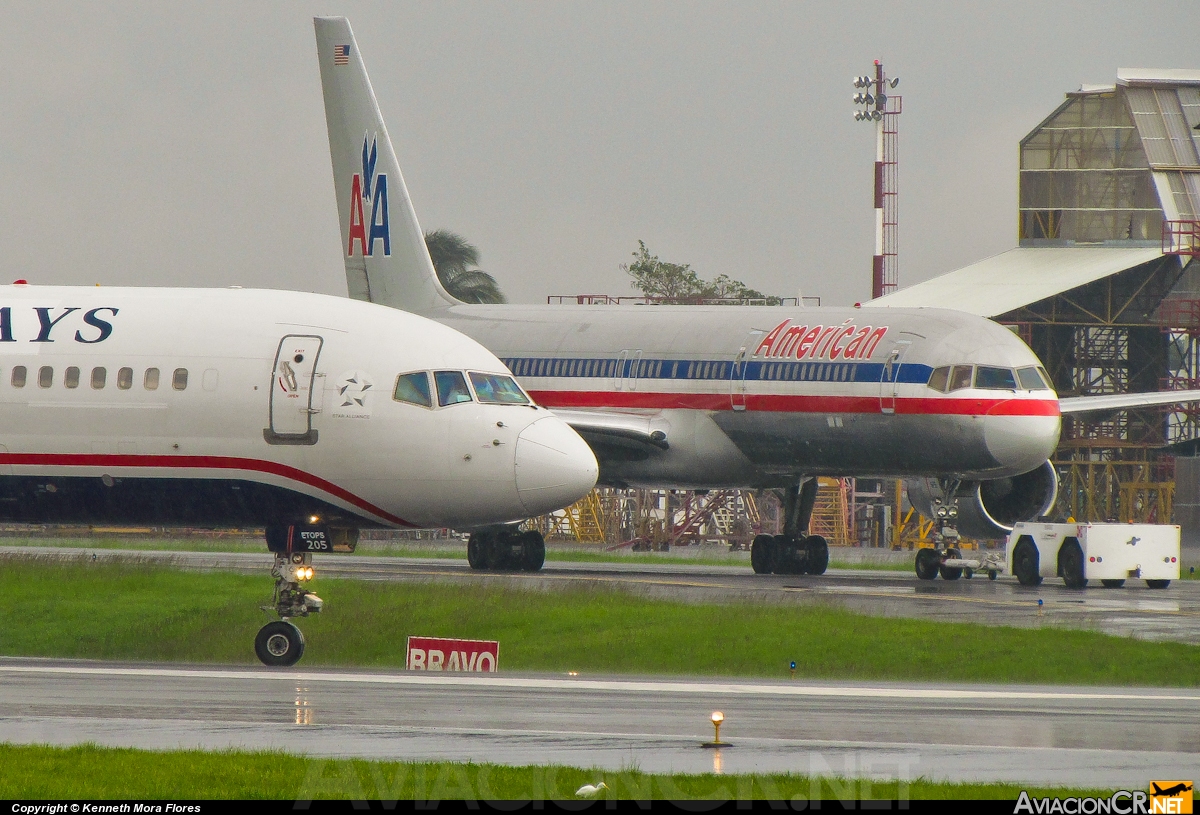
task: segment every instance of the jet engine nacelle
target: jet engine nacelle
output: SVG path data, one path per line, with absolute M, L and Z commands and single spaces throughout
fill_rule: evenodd
M 958 499 L 956 527 L 960 534 L 970 538 L 991 539 L 1003 537 L 1009 533 L 1017 522 L 1035 520 L 1049 512 L 1057 499 L 1058 479 L 1054 466 L 1048 461 L 1039 467 L 1018 476 L 980 481 L 963 481 L 954 496 Z M 938 519 L 938 508 L 950 506 L 948 497 L 937 479 L 925 478 L 906 481 L 910 503 L 927 519 Z

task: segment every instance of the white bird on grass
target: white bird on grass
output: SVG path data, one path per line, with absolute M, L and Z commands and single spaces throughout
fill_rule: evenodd
M 605 782 L 601 781 L 596 785 L 586 784 L 580 787 L 575 793 L 577 797 L 586 798 L 591 798 L 595 796 L 601 791 L 608 788 Z

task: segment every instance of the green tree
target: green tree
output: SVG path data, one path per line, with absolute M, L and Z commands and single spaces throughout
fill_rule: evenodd
M 633 278 L 631 285 L 647 296 L 680 299 L 699 297 L 703 295 L 705 284 L 691 268 L 689 264 L 674 264 L 661 261 L 657 256 L 650 254 L 644 242 L 639 240 L 639 250 L 633 253 L 634 261 L 628 264 L 624 264 L 620 267 Z
M 639 240 L 639 249 L 633 253 L 634 261 L 620 267 L 633 278 L 631 285 L 647 296 L 681 300 L 697 299 L 732 300 L 765 299 L 767 305 L 779 305 L 782 299 L 772 296 L 767 296 L 743 283 L 724 274 L 719 275 L 711 281 L 705 281 L 687 264 L 676 264 L 662 261 L 658 256 L 651 254 L 643 241 Z
M 494 278 L 489 274 L 477 268 L 479 260 L 479 250 L 463 237 L 448 230 L 441 229 L 425 232 L 424 238 L 436 273 L 442 285 L 450 295 L 461 301 L 469 303 L 505 303 L 506 299 Z

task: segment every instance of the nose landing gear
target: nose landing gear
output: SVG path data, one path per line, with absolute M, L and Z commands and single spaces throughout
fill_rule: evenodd
M 312 554 L 305 552 L 294 552 L 290 554 L 276 553 L 274 566 L 271 573 L 276 579 L 273 603 L 269 606 L 262 606 L 263 610 L 276 612 L 281 619 L 267 624 L 261 628 L 255 640 L 255 653 L 263 664 L 272 667 L 286 667 L 296 664 L 304 653 L 305 641 L 302 633 L 290 620 L 295 617 L 305 617 L 313 613 L 320 613 L 323 607 L 323 600 L 313 593 L 305 589 L 301 584 L 312 578 L 315 572 L 311 566 Z

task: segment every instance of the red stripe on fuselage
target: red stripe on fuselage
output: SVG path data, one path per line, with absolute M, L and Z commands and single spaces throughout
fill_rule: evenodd
M 732 411 L 731 394 L 688 394 L 684 393 L 564 391 L 530 391 L 531 395 L 540 405 L 550 408 L 608 408 L 685 409 L 716 411 Z M 999 398 L 895 397 L 895 414 L 921 415 L 1010 416 L 1060 416 L 1057 400 Z M 746 394 L 743 399 L 748 411 L 810 413 L 881 413 L 881 399 L 877 396 Z
M 278 476 L 316 488 L 368 512 L 398 525 L 414 527 L 414 525 L 377 507 L 368 501 L 324 479 L 293 467 L 269 461 L 220 456 L 131 455 L 87 454 L 0 453 L 0 463 L 16 466 L 101 467 L 166 468 L 223 470 L 238 470 L 265 473 Z

